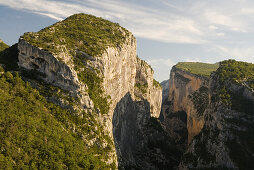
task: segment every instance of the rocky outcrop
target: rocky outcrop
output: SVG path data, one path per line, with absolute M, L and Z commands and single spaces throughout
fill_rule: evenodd
M 21 68 L 24 68 L 30 70 L 34 70 L 39 72 L 43 74 L 45 81 L 46 81 L 60 87 L 65 90 L 72 91 L 78 91 L 78 89 L 82 86 L 79 81 L 78 78 L 77 74 L 74 70 L 73 65 L 68 65 L 58 59 L 53 54 L 48 51 L 33 46 L 24 40 L 25 39 L 20 38 L 18 45 L 19 53 L 19 63 L 18 63 Z
M 94 111 L 98 113 L 98 120 L 103 126 L 104 132 L 109 134 L 114 141 L 117 151 L 117 155 L 121 155 L 121 154 L 118 148 L 126 147 L 130 145 L 128 150 L 130 155 L 128 160 L 131 162 L 136 158 L 132 156 L 131 150 L 135 149 L 136 143 L 128 143 L 128 138 L 136 139 L 137 134 L 135 131 L 130 134 L 128 128 L 130 124 L 134 124 L 140 128 L 144 125 L 140 122 L 144 122 L 151 117 L 158 117 L 160 112 L 162 99 L 161 92 L 161 87 L 156 85 L 153 78 L 153 71 L 147 63 L 139 59 L 136 55 L 136 38 L 130 33 L 126 38 L 123 44 L 116 47 L 112 46 L 106 48 L 104 52 L 98 56 L 91 56 L 85 55 L 86 59 L 85 68 L 80 69 L 79 71 L 75 69 L 74 58 L 75 56 L 70 55 L 68 49 L 57 54 L 32 45 L 21 37 L 18 44 L 19 54 L 19 66 L 23 69 L 38 73 L 37 75 L 45 81 L 66 91 L 72 96 L 79 99 L 79 110 L 84 110 L 86 113 Z M 89 93 L 87 84 L 79 79 L 79 75 L 81 70 L 88 69 L 96 73 L 96 76 L 102 78 L 102 96 L 108 97 L 109 109 L 108 114 L 102 114 L 94 107 L 94 103 Z M 128 93 L 128 98 L 132 98 L 131 104 L 124 108 L 119 102 L 125 99 Z M 131 109 L 136 107 L 134 102 L 140 102 L 143 109 Z M 113 153 L 111 163 L 116 158 Z M 127 136 L 129 138 L 124 137 L 118 138 L 119 135 Z M 85 52 L 76 52 L 83 55 Z M 133 114 L 137 116 L 128 116 Z
M 71 96 L 77 97 L 80 99 L 81 109 L 91 110 L 93 107 L 93 103 L 89 96 L 87 92 L 87 87 L 83 82 L 79 81 L 77 73 L 74 69 L 73 63 L 67 64 L 61 60 L 56 56 L 55 56 L 50 52 L 31 45 L 22 38 L 20 38 L 18 45 L 19 54 L 17 59 L 19 60 L 18 64 L 21 69 L 25 69 L 33 71 L 38 73 L 37 76 L 40 77 L 49 83 L 59 87 L 64 90 L 67 90 Z M 69 60 L 66 62 L 70 62 L 70 59 Z M 67 53 L 65 56 L 69 55 Z M 71 58 L 70 55 L 68 58 Z
M 244 84 L 237 84 L 231 81 L 224 81 L 224 84 L 219 83 L 219 76 L 214 73 L 210 80 L 209 106 L 205 112 L 205 123 L 201 133 L 194 138 L 187 151 L 184 155 L 180 165 L 180 169 L 249 169 L 253 169 L 254 154 L 254 134 L 254 128 L 253 124 L 254 120 L 254 93 Z M 231 97 L 230 101 L 232 105 L 228 106 L 218 98 L 222 86 L 226 87 Z
M 137 57 L 137 61 L 136 66 L 137 70 L 136 71 L 135 84 L 135 88 L 134 92 L 136 100 L 147 100 L 150 104 L 150 110 L 151 116 L 157 118 L 159 117 L 162 101 L 162 89 L 161 87 L 156 80 L 153 79 L 153 76 L 154 72 L 150 65 L 149 66 L 146 62 L 142 60 Z
M 170 75 L 169 84 L 169 90 L 168 99 L 164 101 L 162 112 L 164 121 L 166 125 L 170 127 L 169 129 L 177 129 L 184 126 L 180 124 L 188 124 L 186 125 L 188 132 L 188 144 L 192 139 L 192 138 L 200 132 L 202 128 L 204 123 L 203 116 L 204 109 L 206 108 L 207 103 L 204 103 L 209 100 L 207 99 L 208 95 L 208 88 L 207 90 L 208 82 L 208 78 L 206 77 L 190 73 L 190 72 L 182 70 L 174 66 L 171 71 Z M 175 115 L 175 113 L 180 113 L 185 114 L 181 112 L 185 112 L 187 116 L 187 122 L 183 122 L 181 121 L 177 124 L 172 125 L 172 115 Z M 175 128 L 171 127 L 175 126 Z

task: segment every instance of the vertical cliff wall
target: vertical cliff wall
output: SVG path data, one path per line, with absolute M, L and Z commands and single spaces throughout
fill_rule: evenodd
M 211 75 L 209 86 L 209 104 L 205 112 L 205 122 L 204 127 L 200 133 L 200 134 L 195 137 L 184 155 L 180 165 L 180 169 L 249 169 L 253 169 L 254 153 L 253 143 L 254 139 L 254 128 L 253 124 L 254 120 L 254 94 L 251 88 L 247 87 L 245 82 L 243 83 L 237 83 L 231 80 L 223 80 L 224 78 L 217 73 L 221 71 L 220 70 Z M 234 76 L 236 76 L 237 72 L 234 72 Z M 229 75 L 226 79 L 230 79 Z M 245 78 L 243 79 L 247 80 L 249 79 Z
M 202 110 L 201 106 L 207 104 L 205 103 L 207 96 L 208 78 L 204 77 L 205 76 L 196 75 L 178 68 L 174 66 L 171 71 L 170 75 L 169 86 L 169 92 L 168 99 L 163 103 L 162 113 L 164 117 L 165 123 L 168 122 L 171 124 L 169 120 L 165 120 L 170 117 L 170 113 L 171 114 L 184 111 L 187 115 L 187 125 L 186 125 L 188 132 L 188 142 L 189 144 L 193 137 L 199 133 L 203 126 L 204 122 L 203 117 L 203 113 L 204 109 Z
M 60 40 L 59 44 L 49 41 L 47 44 L 46 39 L 41 37 L 46 35 L 49 36 L 54 32 L 58 31 L 64 28 L 66 32 L 65 24 L 79 24 L 76 20 L 81 20 L 85 17 L 83 13 L 79 15 L 75 15 L 65 20 L 43 30 L 37 33 L 28 33 L 21 37 L 18 44 L 19 54 L 19 68 L 37 73 L 37 76 L 44 81 L 60 88 L 76 99 L 76 103 L 71 105 L 72 109 L 79 115 L 84 116 L 89 113 L 95 115 L 96 119 L 103 127 L 103 133 L 109 134 L 112 141 L 114 139 L 117 156 L 123 155 L 123 148 L 128 148 L 129 153 L 123 156 L 130 155 L 123 161 L 133 162 L 135 158 L 131 151 L 136 147 L 135 139 L 138 135 L 135 130 L 132 134 L 129 134 L 129 124 L 133 125 L 134 129 L 142 129 L 144 122 L 148 121 L 151 117 L 158 117 L 161 109 L 162 94 L 160 85 L 153 79 L 153 70 L 147 63 L 139 59 L 136 55 L 136 39 L 131 33 L 116 25 L 113 25 L 115 34 L 119 34 L 120 39 L 116 37 L 116 41 L 119 39 L 118 45 L 113 41 L 111 45 L 103 46 L 98 41 L 98 47 L 94 46 L 94 49 L 90 46 L 83 49 L 82 45 L 88 45 L 87 40 L 75 40 L 70 39 L 60 32 L 54 34 L 60 36 L 56 41 Z M 115 149 L 112 147 L 111 156 L 109 163 L 116 161 L 116 156 Z M 92 22 L 96 21 L 96 24 L 100 24 L 97 18 L 92 17 Z M 97 48 L 100 53 L 96 52 L 96 55 L 92 55 Z M 92 139 L 88 142 L 95 143 L 96 139 Z M 75 31 L 70 34 L 80 36 Z M 63 99 L 59 99 L 57 103 L 63 103 Z M 107 146 L 107 142 L 103 144 L 103 148 Z M 139 107 L 135 106 L 138 101 Z M 72 45 L 66 42 L 71 41 Z M 105 32 L 101 32 L 103 37 Z M 76 47 L 71 46 L 76 43 Z M 128 141 L 133 141 L 129 145 Z M 81 27 L 81 35 L 83 36 Z M 104 22 L 108 22 L 101 19 Z

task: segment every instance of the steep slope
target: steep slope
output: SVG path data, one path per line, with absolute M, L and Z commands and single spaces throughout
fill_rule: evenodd
M 254 153 L 254 128 L 253 124 L 254 120 L 254 92 L 253 88 L 254 76 L 254 64 L 239 62 L 231 60 L 221 62 L 218 70 L 211 76 L 209 88 L 209 105 L 205 112 L 205 122 L 204 127 L 200 133 L 193 140 L 186 153 L 185 153 L 180 165 L 180 169 L 253 169 Z
M 159 83 L 151 79 L 151 75 L 153 72 L 149 65 L 145 62 L 137 58 L 138 62 L 136 78 L 134 93 L 136 99 L 134 100 L 130 93 L 128 93 L 118 102 L 113 115 L 114 136 L 116 147 L 118 150 L 118 157 L 121 163 L 119 167 L 122 169 L 128 169 L 132 168 L 137 169 L 164 169 L 176 167 L 178 166 L 181 153 L 178 149 L 174 147 L 174 142 L 162 126 L 159 120 L 153 117 L 158 117 L 159 112 L 158 108 L 161 103 L 161 91 L 155 91 L 156 88 L 160 88 Z M 149 98 L 151 100 L 157 99 L 154 103 L 159 105 L 150 105 Z M 153 115 L 154 111 L 158 115 Z
M 188 142 L 189 144 L 193 137 L 199 133 L 202 128 L 204 123 L 204 119 L 203 114 L 206 108 L 208 99 L 208 88 L 209 74 L 217 69 L 218 65 L 216 64 L 197 63 L 191 62 L 187 62 L 183 63 L 179 63 L 173 67 L 170 74 L 169 85 L 169 90 L 168 99 L 164 101 L 162 111 L 164 122 L 169 132 L 171 130 L 172 136 L 181 143 L 185 141 L 186 135 L 185 130 L 187 127 L 188 133 Z
M 36 33 L 26 33 L 20 37 L 18 45 L 18 63 L 20 70 L 23 79 L 30 82 L 32 86 L 37 89 L 48 101 L 60 106 L 71 114 L 70 119 L 64 120 L 69 130 L 78 135 L 89 148 L 98 148 L 98 157 L 109 166 L 113 167 L 119 163 L 119 167 L 126 167 L 129 165 L 139 166 L 142 161 L 134 161 L 137 157 L 133 150 L 139 143 L 131 143 L 130 158 L 125 158 L 124 150 L 129 145 L 128 140 L 136 138 L 143 131 L 142 129 L 151 121 L 151 117 L 158 117 L 161 105 L 161 88 L 158 82 L 153 79 L 153 71 L 149 65 L 136 56 L 136 39 L 130 32 L 116 24 L 100 18 L 84 14 L 75 14 L 62 21 L 43 29 Z M 136 131 L 130 135 L 128 133 L 129 124 L 135 124 Z M 129 110 L 125 103 L 125 98 L 128 102 L 127 103 L 135 106 L 135 110 Z M 146 143 L 148 138 L 142 137 L 141 142 Z M 156 161 L 149 164 L 152 168 L 156 165 Z M 137 116 L 128 117 L 129 113 Z M 148 135 L 144 131 L 141 136 Z M 139 103 L 137 107 L 135 103 Z
M 83 141 L 78 134 L 73 132 L 68 123 L 72 122 L 77 124 L 84 124 L 94 119 L 86 117 L 81 120 L 75 119 L 68 110 L 65 110 L 58 106 L 48 101 L 35 89 L 33 89 L 29 83 L 23 81 L 17 72 L 13 74 L 9 72 L 5 72 L 1 66 L 0 68 L 0 90 L 1 94 L 0 99 L 0 145 L 1 149 L 0 156 L 0 169 L 31 169 L 29 168 L 40 169 L 83 169 L 114 168 L 114 166 L 108 165 L 102 160 L 108 156 L 105 153 L 101 152 L 99 146 L 88 147 Z M 90 132 L 87 128 L 85 132 Z M 100 125 L 93 125 L 99 127 L 99 126 Z

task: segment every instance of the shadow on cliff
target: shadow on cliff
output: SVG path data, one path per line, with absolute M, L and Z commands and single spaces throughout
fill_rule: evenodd
M 183 153 L 187 147 L 188 138 L 187 119 L 187 114 L 186 112 L 182 110 L 177 112 L 173 112 L 173 105 L 172 101 L 166 100 L 162 103 L 162 108 L 160 114 L 160 120 L 162 123 L 167 132 L 170 134 L 171 139 L 173 139 L 175 143 L 176 147 L 178 147 Z
M 180 150 L 174 146 L 174 141 L 170 137 L 170 136 L 164 129 L 159 120 L 150 116 L 150 103 L 146 100 L 134 101 L 131 96 L 128 92 L 117 104 L 114 113 L 112 122 L 113 124 L 113 135 L 118 159 L 119 169 L 172 169 L 178 166 L 180 158 L 182 154 Z

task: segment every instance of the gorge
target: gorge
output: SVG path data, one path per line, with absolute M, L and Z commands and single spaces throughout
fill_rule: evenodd
M 137 57 L 136 46 L 136 40 L 132 33 L 115 23 L 88 14 L 76 14 L 37 32 L 28 32 L 21 36 L 18 43 L 10 47 L 4 45 L 0 54 L 1 72 L 0 89 L 4 97 L 0 98 L 1 131 L 0 156 L 1 167 L 7 168 L 66 169 L 251 169 L 254 158 L 253 128 L 254 116 L 254 94 L 253 90 L 254 74 L 254 64 L 229 60 L 214 64 L 197 63 L 179 63 L 172 68 L 169 80 L 162 87 L 153 77 L 154 70 L 144 61 Z M 16 103 L 23 103 L 23 107 Z

